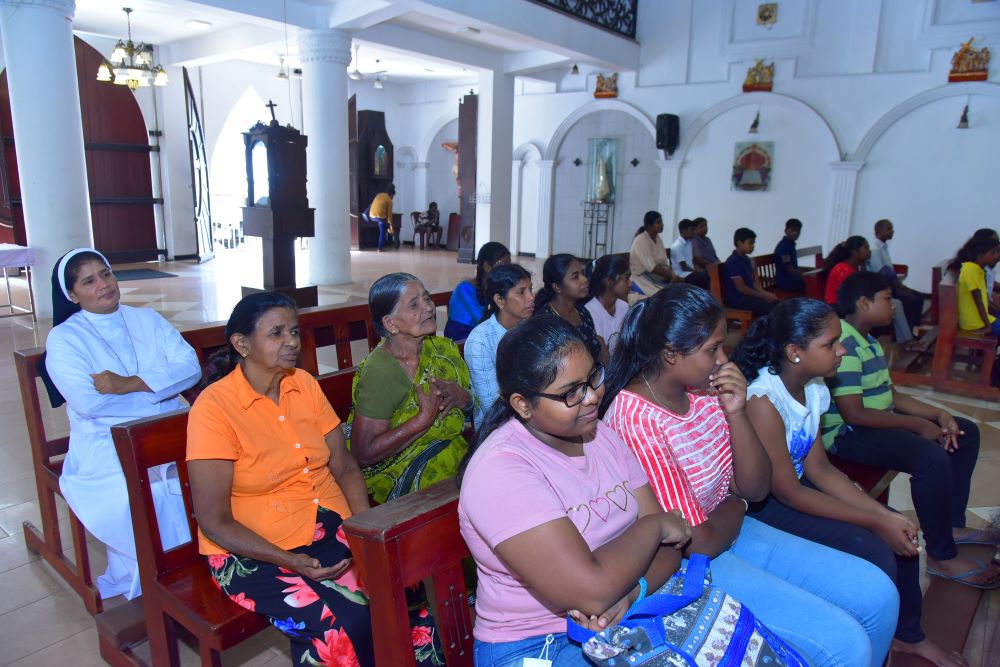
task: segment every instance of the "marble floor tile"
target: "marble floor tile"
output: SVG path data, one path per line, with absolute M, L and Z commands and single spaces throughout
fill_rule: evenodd
M 8 664 L 81 632 L 93 626 L 93 618 L 87 613 L 75 592 L 68 590 L 62 590 L 56 593 L 25 605 L 0 616 L 0 664 Z

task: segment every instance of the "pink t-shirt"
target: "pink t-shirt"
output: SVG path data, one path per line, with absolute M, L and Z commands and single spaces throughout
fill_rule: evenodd
M 605 423 L 617 432 L 634 453 L 647 474 L 655 495 L 666 510 L 679 509 L 692 527 L 703 523 L 707 517 L 728 495 L 733 473 L 729 425 L 716 397 L 688 393 L 690 405 L 687 415 L 677 415 L 630 391 L 622 390 L 609 407 L 604 417 Z
M 459 503 L 460 530 L 477 564 L 478 582 L 474 636 L 484 642 L 506 642 L 566 631 L 565 610 L 549 608 L 495 555 L 494 546 L 533 527 L 569 516 L 592 551 L 617 537 L 638 519 L 638 503 L 633 492 L 649 482 L 639 463 L 614 432 L 599 422 L 595 438 L 584 446 L 584 456 L 570 458 L 539 441 L 515 418 L 494 431 L 474 454 L 463 479 Z

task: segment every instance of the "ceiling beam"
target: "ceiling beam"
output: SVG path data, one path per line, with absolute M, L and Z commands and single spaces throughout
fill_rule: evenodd
M 357 39 L 385 46 L 393 49 L 411 52 L 427 58 L 436 59 L 446 63 L 458 64 L 477 69 L 500 70 L 503 65 L 503 58 L 500 52 L 457 41 L 392 24 L 383 23 L 354 34 Z
M 572 60 L 564 55 L 542 50 L 535 50 L 512 54 L 507 54 L 503 56 L 504 73 L 519 75 L 526 75 L 551 68 L 571 64 Z
M 259 25 L 282 27 L 287 20 L 288 25 L 308 29 L 316 29 L 326 27 L 323 21 L 325 14 L 316 6 L 291 0 L 280 2 L 273 0 L 188 0 L 190 4 L 210 7 L 230 13 L 242 21 Z
M 639 43 L 582 21 L 570 18 L 556 11 L 526 0 L 507 0 L 503 2 L 476 0 L 394 0 L 396 4 L 404 5 L 413 11 L 454 23 L 480 28 L 489 27 L 503 34 L 531 42 L 535 48 L 558 53 L 575 62 L 588 62 L 603 68 L 631 71 L 637 70 L 639 65 Z M 558 22 L 558 30 L 551 29 Z
M 344 0 L 330 8 L 325 25 L 331 28 L 353 31 L 365 30 L 378 24 L 391 20 L 408 11 L 407 8 L 386 0 Z
M 282 29 L 252 25 L 231 28 L 161 46 L 158 51 L 163 64 L 190 67 L 238 59 L 245 52 L 257 50 L 273 44 L 275 54 L 282 53 L 284 49 L 284 35 Z M 292 34 L 289 39 L 295 39 Z

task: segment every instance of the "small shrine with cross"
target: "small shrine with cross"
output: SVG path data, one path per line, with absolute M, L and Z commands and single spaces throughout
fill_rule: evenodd
M 261 237 L 263 250 L 263 290 L 280 292 L 292 297 L 300 308 L 318 305 L 317 286 L 296 286 L 294 252 L 296 239 L 314 236 L 314 209 L 309 207 L 306 189 L 306 155 L 307 137 L 291 126 L 281 126 L 276 119 L 274 110 L 277 105 L 269 100 L 268 105 L 272 118 L 268 125 L 258 122 L 244 134 L 248 191 L 246 205 L 242 210 L 245 235 Z M 257 287 L 243 286 L 243 296 L 262 289 Z

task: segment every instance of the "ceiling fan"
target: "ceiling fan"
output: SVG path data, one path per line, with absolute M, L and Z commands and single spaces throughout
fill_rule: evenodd
M 360 71 L 358 58 L 359 44 L 354 44 L 354 69 L 348 71 L 348 76 L 351 80 L 358 81 L 374 79 L 374 86 L 377 90 L 382 88 L 382 84 L 387 78 L 387 70 L 383 70 L 367 73 Z

